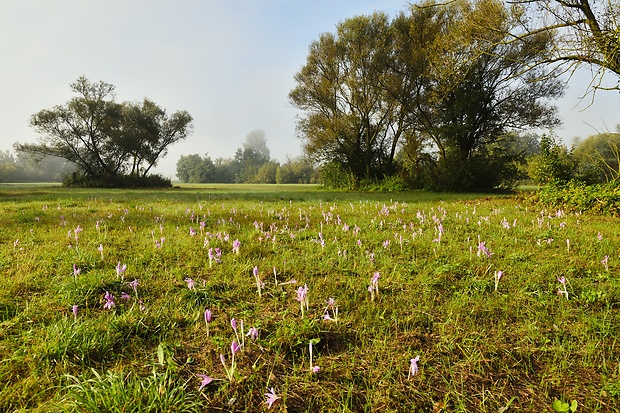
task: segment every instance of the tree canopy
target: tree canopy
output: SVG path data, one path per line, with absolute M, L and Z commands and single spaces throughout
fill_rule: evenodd
M 604 73 L 611 72 L 618 77 L 614 90 L 620 88 L 620 6 L 617 0 L 601 1 L 597 2 L 588 0 L 515 0 L 510 3 L 520 16 L 519 25 L 509 30 L 511 42 L 521 42 L 530 37 L 546 33 L 553 40 L 540 59 L 541 64 L 558 63 L 571 73 L 578 66 L 586 66 L 593 69 L 594 76 L 590 87 L 600 88 Z
M 187 137 L 191 130 L 192 118 L 187 111 L 179 111 L 167 116 L 166 111 L 150 100 L 146 99 L 141 103 L 119 103 L 114 100 L 114 86 L 104 82 L 91 82 L 83 76 L 70 86 L 76 96 L 65 104 L 43 110 L 31 116 L 30 125 L 41 135 L 39 144 L 14 144 L 17 151 L 62 158 L 74 163 L 87 181 L 113 185 L 125 176 L 144 178 L 161 157 L 166 154 L 169 146 Z
M 435 184 L 442 189 L 477 189 L 498 187 L 503 176 L 500 170 L 510 160 L 488 152 L 490 146 L 508 132 L 528 128 L 550 127 L 559 124 L 555 107 L 548 102 L 562 95 L 563 86 L 551 70 L 535 64 L 548 47 L 551 36 L 543 32 L 518 42 L 510 41 L 509 31 L 520 24 L 519 18 L 499 0 L 457 0 L 440 6 L 431 1 L 411 7 L 408 13 L 402 13 L 392 20 L 382 13 L 348 19 L 338 25 L 335 34 L 327 33 L 311 44 L 306 63 L 295 77 L 297 85 L 289 94 L 292 103 L 305 113 L 298 121 L 298 131 L 307 154 L 320 161 L 340 163 L 358 179 L 368 179 L 394 174 L 397 150 L 414 151 L 409 158 L 419 158 L 421 151 L 430 151 Z

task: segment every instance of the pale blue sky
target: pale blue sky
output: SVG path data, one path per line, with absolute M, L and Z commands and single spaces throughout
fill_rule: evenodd
M 0 0 L 0 148 L 11 150 L 14 142 L 34 142 L 38 139 L 28 124 L 30 116 L 40 110 L 64 103 L 72 97 L 69 84 L 82 75 L 93 81 L 103 80 L 116 86 L 117 100 L 139 101 L 146 96 L 171 112 L 186 108 L 194 118 L 194 132 L 188 139 L 171 147 L 168 156 L 161 160 L 158 171 L 174 178 L 176 162 L 181 155 L 207 153 L 212 157 L 232 157 L 249 132 L 255 129 L 264 129 L 272 157 L 282 162 L 301 153 L 300 142 L 295 135 L 295 110 L 288 101 L 288 93 L 295 86 L 293 76 L 305 62 L 309 44 L 324 32 L 333 32 L 337 23 L 349 17 L 381 10 L 392 16 L 406 8 L 407 0 L 152 0 Z M 558 133 L 568 144 L 574 136 L 585 137 L 598 131 L 613 130 L 620 121 L 618 92 L 599 92 L 594 105 L 589 107 L 577 99 L 588 81 L 585 76 L 574 80 L 567 96 L 559 104 L 565 125 Z

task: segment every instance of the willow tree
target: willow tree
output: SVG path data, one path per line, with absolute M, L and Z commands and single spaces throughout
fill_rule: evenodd
M 179 111 L 169 116 L 164 109 L 146 99 L 142 104 L 128 103 L 119 103 L 114 100 L 114 86 L 104 82 L 93 83 L 81 76 L 70 88 L 77 95 L 65 104 L 46 109 L 32 115 L 29 123 L 41 136 L 38 144 L 14 144 L 17 151 L 62 158 L 74 163 L 87 181 L 104 185 L 113 185 L 125 176 L 145 177 L 150 170 L 165 153 L 171 145 L 187 137 L 191 129 L 192 117 L 185 111 Z
M 437 183 L 440 188 L 461 190 L 489 188 L 499 185 L 503 175 L 499 172 L 510 159 L 492 149 L 498 146 L 492 145 L 509 132 L 527 128 L 551 127 L 560 123 L 551 100 L 562 96 L 563 86 L 551 70 L 533 64 L 547 48 L 551 39 L 545 32 L 518 42 L 507 41 L 507 33 L 519 22 L 500 0 L 457 1 L 442 5 L 430 2 L 411 7 L 409 15 L 401 14 L 395 21 L 396 32 L 408 46 L 403 48 L 395 71 L 404 74 L 415 87 L 411 88 L 414 92 L 399 98 L 414 120 L 413 124 L 417 133 L 409 136 L 428 138 L 436 152 L 438 169 Z
M 399 102 L 387 94 L 384 85 L 388 72 L 387 62 L 393 57 L 392 38 L 389 18 L 384 13 L 375 13 L 369 16 L 353 17 L 338 24 L 335 34 L 329 33 L 320 34 L 319 40 L 311 43 L 306 63 L 295 76 L 296 86 L 289 95 L 292 104 L 304 112 L 298 122 L 298 134 L 304 142 L 304 150 L 313 160 L 340 163 L 358 178 L 374 178 L 393 171 L 393 164 L 398 142 L 406 126 L 406 117 Z

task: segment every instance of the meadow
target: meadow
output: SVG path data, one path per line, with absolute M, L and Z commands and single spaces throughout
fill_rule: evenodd
M 620 232 L 618 218 L 534 204 L 527 195 L 327 192 L 312 186 L 209 185 L 158 190 L 109 190 L 0 185 L 0 410 L 4 412 L 464 412 L 620 412 L 620 284 L 618 280 Z

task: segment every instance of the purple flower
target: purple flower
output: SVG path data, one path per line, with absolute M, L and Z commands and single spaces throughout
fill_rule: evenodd
M 501 271 L 495 271 L 494 275 L 495 283 L 495 291 L 497 291 L 500 279 L 501 279 L 503 275 L 503 271 L 499 270 Z
M 300 302 L 304 302 L 306 300 L 307 296 L 308 289 L 307 285 L 303 285 L 305 286 L 303 287 L 300 286 L 296 291 L 297 295 L 296 300 Z
M 608 262 L 609 257 L 606 254 L 603 260 L 601 260 L 601 261 L 606 271 L 609 271 L 609 267 Z
M 477 255 L 479 256 L 484 255 L 488 258 L 491 258 L 493 254 L 486 246 L 486 243 L 484 242 L 479 242 L 478 250 Z
M 246 335 L 246 336 L 251 338 L 251 339 L 255 340 L 258 338 L 259 334 L 258 329 L 254 327 L 251 327 Z
M 126 264 L 123 264 L 122 267 L 120 262 L 119 261 L 116 267 L 117 276 L 121 277 L 121 279 L 123 278 L 123 274 L 124 274 L 127 268 Z
M 410 363 L 412 363 L 410 365 L 408 377 L 409 378 L 413 377 L 416 373 L 417 374 L 419 369 L 417 364 L 418 360 L 419 362 L 420 356 L 416 356 L 415 358 L 411 359 Z
M 114 307 L 115 307 L 114 298 L 114 296 L 110 293 L 107 290 L 103 298 L 107 301 L 104 304 L 103 308 L 108 310 Z
M 191 236 L 195 236 L 196 234 L 196 232 L 193 227 L 190 227 L 189 232 L 189 233 Z
M 139 284 L 137 279 L 135 279 L 127 284 L 129 284 L 129 285 L 134 291 L 137 295 L 137 287 Z
M 236 333 L 237 331 L 237 322 L 235 318 L 233 318 L 230 320 L 230 324 L 232 328 Z
M 75 274 L 72 274 L 76 277 L 80 274 L 80 270 L 74 263 L 73 265 L 73 273 Z
M 187 284 L 188 289 L 191 290 L 195 290 L 195 281 L 193 279 L 189 278 L 185 278 L 185 280 L 184 280 Z
M 236 340 L 233 340 L 231 344 L 231 352 L 233 355 L 237 353 L 240 349 L 241 347 L 237 342 Z
M 77 319 L 78 311 L 78 305 L 73 305 L 72 308 L 72 312 L 74 316 L 75 319 Z
M 213 378 L 203 374 L 197 374 L 197 377 L 201 378 L 202 380 L 200 385 L 198 389 L 198 391 L 200 391 L 209 384 L 213 381 Z
M 312 367 L 312 373 L 316 374 L 320 371 L 320 367 L 315 365 L 315 366 Z
M 375 272 L 371 280 L 371 285 L 376 287 L 378 285 L 378 281 L 380 277 L 380 273 L 379 272 Z
M 204 314 L 205 322 L 207 323 L 211 322 L 212 318 L 212 314 L 211 310 L 207 309 Z
M 270 391 L 267 393 L 265 393 L 266 398 L 265 402 L 267 405 L 269 410 L 275 402 L 281 398 L 275 392 L 274 388 L 273 387 L 268 389 Z
M 236 252 L 234 253 L 239 254 L 239 251 L 241 243 L 237 238 L 233 243 L 233 252 Z

